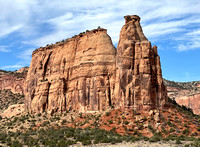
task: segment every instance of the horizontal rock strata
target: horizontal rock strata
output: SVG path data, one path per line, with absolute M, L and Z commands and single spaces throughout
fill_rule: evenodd
M 26 68 L 22 68 L 17 71 L 12 72 L 10 71 L 2 71 L 1 69 L 0 74 L 0 90 L 9 89 L 14 93 L 18 93 L 22 95 L 24 94 L 24 83 L 26 75 L 27 75 L 28 67 L 24 67 Z
M 125 24 L 122 28 L 117 51 L 113 45 L 110 37 L 105 29 L 100 28 L 82 33 L 64 41 L 35 50 L 32 55 L 32 59 L 26 80 L 25 88 L 26 104 L 26 109 L 31 113 L 36 113 L 44 111 L 51 113 L 59 111 L 74 110 L 81 112 L 98 111 L 104 110 L 111 106 L 120 107 L 132 107 L 137 110 L 140 109 L 150 109 L 163 107 L 167 102 L 167 98 L 166 89 L 163 83 L 159 55 L 158 57 L 156 45 L 152 48 L 150 43 L 143 34 L 140 24 L 140 18 L 135 15 L 130 16 L 125 16 Z

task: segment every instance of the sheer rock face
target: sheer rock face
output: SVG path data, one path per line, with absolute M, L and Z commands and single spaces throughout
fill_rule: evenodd
M 200 101 L 200 94 L 186 95 L 185 93 L 185 96 L 180 96 L 175 98 L 175 100 L 179 105 L 183 105 L 187 107 L 187 108 L 191 108 L 195 114 L 199 115 L 200 113 L 200 107 L 199 109 Z
M 187 108 L 191 108 L 195 114 L 199 115 L 200 113 L 200 87 L 199 85 L 200 81 L 186 82 L 177 82 L 166 80 L 164 80 L 164 82 L 167 88 L 168 96 L 171 99 L 176 101 L 179 105 L 183 105 L 187 107 Z
M 96 111 L 104 109 L 111 104 L 112 87 L 114 87 L 115 73 L 115 62 L 116 50 L 112 43 L 111 38 L 107 35 L 107 31 L 104 29 L 97 29 L 81 34 L 65 41 L 45 48 L 41 48 L 33 52 L 30 68 L 28 72 L 25 91 L 26 91 L 26 107 L 31 112 L 40 112 L 46 110 L 50 112 L 69 110 L 88 111 Z
M 157 52 L 157 47 L 155 46 L 152 48 L 150 43 L 144 35 L 141 28 L 140 23 L 140 18 L 135 15 L 130 16 L 125 16 L 125 24 L 121 29 L 119 41 L 117 49 L 116 66 L 116 83 L 115 94 L 117 101 L 118 105 L 125 107 L 133 107 L 137 110 L 142 109 L 148 109 L 162 107 L 167 101 L 167 93 L 162 78 L 162 74 L 161 70 L 160 59 Z
M 116 54 L 116 50 L 106 30 L 101 28 L 86 32 L 65 41 L 44 48 L 40 48 L 33 52 L 31 64 L 27 76 L 25 89 L 26 103 L 26 109 L 28 109 L 30 113 L 39 112 L 46 110 L 51 113 L 57 111 L 72 110 L 76 110 L 80 112 L 91 111 L 99 111 L 107 108 L 112 105 L 119 107 L 134 106 L 135 109 L 152 108 L 162 107 L 167 101 L 166 90 L 162 80 L 162 76 L 159 57 L 157 53 L 157 48 L 156 46 L 152 48 L 150 43 L 143 34 L 142 29 L 139 22 L 140 18 L 134 15 L 132 16 L 125 16 L 126 23 L 122 28 Z

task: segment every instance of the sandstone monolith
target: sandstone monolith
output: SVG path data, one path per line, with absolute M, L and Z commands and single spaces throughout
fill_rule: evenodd
M 79 112 L 88 112 L 105 110 L 111 106 L 120 107 L 131 107 L 137 110 L 145 109 L 145 110 L 163 107 L 167 102 L 167 96 L 166 89 L 163 83 L 161 70 L 160 59 L 158 55 L 156 45 L 152 48 L 150 43 L 145 36 L 140 25 L 140 16 L 132 15 L 130 16 L 125 16 L 125 24 L 122 28 L 120 35 L 117 51 L 112 43 L 111 39 L 107 33 L 107 30 L 100 28 L 82 33 L 64 41 L 35 50 L 32 55 L 32 59 L 26 80 L 25 92 L 26 100 L 26 109 L 31 113 L 36 113 L 44 111 L 48 111 L 50 113 L 68 110 L 75 110 Z

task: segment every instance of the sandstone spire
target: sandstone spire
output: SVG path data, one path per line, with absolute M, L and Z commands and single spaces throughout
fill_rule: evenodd
M 162 75 L 159 57 L 157 53 L 157 47 L 155 46 L 152 48 L 150 43 L 145 36 L 140 25 L 140 17 L 135 15 L 131 15 L 125 16 L 125 24 L 122 28 L 120 34 L 119 41 L 117 49 L 116 66 L 116 84 L 115 93 L 117 105 L 127 107 L 133 107 L 138 110 L 141 109 L 149 109 L 153 108 L 162 107 L 166 103 L 167 93 L 162 79 Z

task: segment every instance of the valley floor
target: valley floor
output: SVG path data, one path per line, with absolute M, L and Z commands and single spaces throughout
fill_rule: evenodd
M 148 141 L 135 141 L 137 142 L 132 143 L 134 142 L 125 142 L 114 144 L 108 144 L 104 143 L 93 145 L 89 145 L 84 147 L 188 147 L 193 145 L 190 145 L 194 142 L 190 141 L 183 141 L 179 144 L 178 145 L 175 141 L 171 141 L 165 142 L 161 141 L 152 143 Z M 84 146 L 80 143 L 80 144 L 73 145 L 70 147 L 80 147 Z
M 102 143 L 90 145 L 85 145 L 85 146 L 80 142 L 74 145 L 70 145 L 70 147 L 84 147 L 82 146 L 87 147 L 184 147 L 195 146 L 193 142 L 191 141 L 182 141 L 180 142 L 182 143 L 178 144 L 174 141 L 162 142 L 164 141 L 155 142 L 151 143 L 153 142 L 145 141 L 138 141 L 134 142 L 125 142 L 113 144 L 107 143 Z M 7 145 L 1 144 L 0 143 L 0 147 L 2 146 L 3 147 L 8 147 Z

